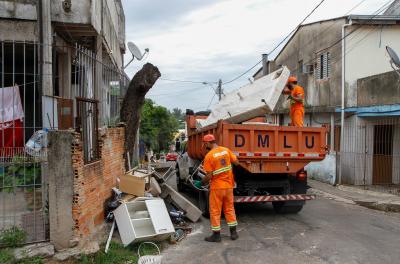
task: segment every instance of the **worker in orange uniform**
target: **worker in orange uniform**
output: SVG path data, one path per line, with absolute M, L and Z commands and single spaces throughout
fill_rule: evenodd
M 221 240 L 220 232 L 221 228 L 220 224 L 221 212 L 222 208 L 227 224 L 230 229 L 230 236 L 233 241 L 239 238 L 236 229 L 237 223 L 234 206 L 234 199 L 233 190 L 235 182 L 231 164 L 239 165 L 237 158 L 228 148 L 217 146 L 215 138 L 212 134 L 204 135 L 203 141 L 207 150 L 209 150 L 205 157 L 203 167 L 206 174 L 202 181 L 204 185 L 210 182 L 209 195 L 209 207 L 211 226 L 213 232 L 211 236 L 205 238 L 206 241 L 211 242 L 220 242 Z
M 283 91 L 284 94 L 288 94 L 288 100 L 290 100 L 291 107 L 290 108 L 291 126 L 302 127 L 304 126 L 304 91 L 303 87 L 297 85 L 297 78 L 293 76 L 291 76 L 288 80 L 287 84 Z

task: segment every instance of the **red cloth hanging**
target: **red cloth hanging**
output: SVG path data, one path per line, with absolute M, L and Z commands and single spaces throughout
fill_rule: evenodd
M 13 156 L 21 152 L 21 148 L 25 147 L 24 146 L 23 131 L 23 122 L 20 119 L 12 121 L 6 123 L 0 124 L 0 157 L 8 157 Z

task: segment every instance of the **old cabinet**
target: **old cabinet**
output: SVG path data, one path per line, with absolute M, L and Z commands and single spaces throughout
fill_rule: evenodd
M 120 235 L 122 241 L 125 246 L 133 242 L 149 240 L 162 240 L 166 238 L 175 231 L 164 202 L 162 199 L 153 199 L 149 200 L 128 202 L 121 204 L 114 212 L 114 214 Z

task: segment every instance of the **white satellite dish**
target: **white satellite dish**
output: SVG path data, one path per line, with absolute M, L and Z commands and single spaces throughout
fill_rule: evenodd
M 140 61 L 141 60 L 142 60 L 145 54 L 149 52 L 149 50 L 150 49 L 146 48 L 144 53 L 142 55 L 142 53 L 138 47 L 132 42 L 128 42 L 127 46 L 132 55 L 132 59 L 128 62 L 128 64 L 123 67 L 126 68 L 134 59 L 135 58 Z
M 392 67 L 399 75 L 400 77 L 400 60 L 398 56 L 394 50 L 388 46 L 386 46 L 386 49 L 388 53 L 390 58 L 390 62 Z

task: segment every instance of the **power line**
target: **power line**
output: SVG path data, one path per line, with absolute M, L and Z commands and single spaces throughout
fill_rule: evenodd
M 215 82 L 198 81 L 184 80 L 175 79 L 159 78 L 159 80 L 173 82 L 190 83 L 204 84 L 205 85 L 212 83 L 217 83 Z
M 321 0 L 318 5 L 314 7 L 312 11 L 293 29 L 289 34 L 285 36 L 285 38 L 276 45 L 268 54 L 272 53 L 274 51 L 292 35 L 301 25 L 304 21 L 312 15 L 319 7 L 322 3 L 326 1 L 327 0 Z M 229 81 L 223 83 L 223 85 L 231 83 L 235 81 L 243 76 L 249 72 L 262 62 L 262 60 L 259 61 L 249 69 L 247 70 L 243 73 Z
M 291 36 L 303 23 L 306 20 L 320 7 L 325 0 L 323 0 L 316 6 L 315 6 L 313 10 L 297 25 L 290 33 L 269 52 L 267 53 L 270 54 L 273 52 Z
M 360 29 L 362 25 L 359 25 L 357 28 L 341 37 L 336 41 L 332 44 L 322 49 L 315 53 L 320 53 L 329 49 L 337 45 L 337 44 L 341 43 L 341 41 L 354 33 Z M 394 0 L 390 0 L 383 5 L 377 10 L 374 12 L 372 16 L 368 19 L 365 20 L 367 21 L 371 21 L 383 11 L 384 11 L 386 7 L 390 5 L 393 1 Z M 304 64 L 310 64 L 308 63 L 314 62 L 315 58 L 311 59 L 308 61 L 302 63 Z M 331 57 L 332 62 L 333 62 L 333 58 L 338 59 L 340 59 L 342 55 L 340 54 L 339 56 L 335 57 Z M 296 72 L 299 68 L 299 66 L 292 70 L 292 72 Z M 349 50 L 346 54 L 350 52 Z

